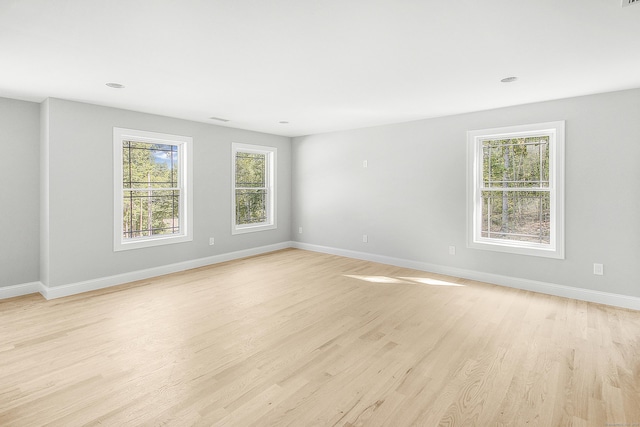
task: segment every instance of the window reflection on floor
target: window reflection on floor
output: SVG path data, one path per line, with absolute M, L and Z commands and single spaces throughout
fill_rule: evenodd
M 397 278 L 385 276 L 350 275 L 346 275 L 344 276 L 364 281 L 375 283 L 398 284 L 414 284 L 416 283 L 434 286 L 441 286 L 464 287 L 464 285 L 457 283 L 429 278 L 417 277 L 399 277 Z

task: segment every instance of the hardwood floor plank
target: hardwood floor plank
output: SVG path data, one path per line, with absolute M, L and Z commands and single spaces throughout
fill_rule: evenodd
M 335 256 L 292 249 L 224 263 L 50 301 L 31 295 L 0 301 L 0 426 L 160 425 L 319 426 L 492 426 L 597 426 L 640 423 L 640 312 L 544 295 L 461 279 Z

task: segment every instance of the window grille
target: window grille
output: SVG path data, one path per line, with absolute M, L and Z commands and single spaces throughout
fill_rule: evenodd
M 468 156 L 468 247 L 495 251 L 555 258 L 564 258 L 564 121 L 553 122 L 471 131 L 467 132 Z
M 275 182 L 276 148 L 253 145 L 234 143 L 233 148 L 232 166 L 233 174 L 232 203 L 233 223 L 232 230 L 233 234 L 265 230 L 276 228 L 275 207 Z
M 191 154 L 193 141 L 192 137 L 113 127 L 114 187 L 113 195 L 114 223 L 114 251 L 118 251 L 193 241 L 193 193 L 191 183 L 193 179 L 192 162 Z
M 180 233 L 180 221 L 179 217 L 180 193 L 178 167 L 178 147 L 174 145 L 168 145 L 131 141 L 123 141 L 123 239 L 131 239 L 166 234 L 175 234 Z

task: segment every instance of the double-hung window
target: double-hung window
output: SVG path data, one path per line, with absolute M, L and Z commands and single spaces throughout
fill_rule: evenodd
M 468 154 L 468 246 L 472 248 L 564 259 L 564 121 L 555 122 L 472 131 L 467 132 Z
M 188 241 L 192 241 L 192 225 L 191 154 L 192 138 L 158 133 L 119 128 L 114 128 L 114 250 L 118 251 Z
M 271 147 L 234 143 L 232 143 L 232 178 L 233 182 L 232 195 L 232 214 L 233 220 L 232 233 L 237 234 L 272 229 L 276 228 L 276 196 L 275 192 L 276 168 L 276 160 L 277 148 Z

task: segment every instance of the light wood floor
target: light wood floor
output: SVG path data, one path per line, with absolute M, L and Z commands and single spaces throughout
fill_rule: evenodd
M 553 297 L 340 257 L 297 250 L 287 250 L 51 301 L 33 295 L 0 301 L 0 426 L 58 425 L 62 426 L 99 425 L 360 426 L 457 425 L 476 426 L 640 426 L 640 312 Z

